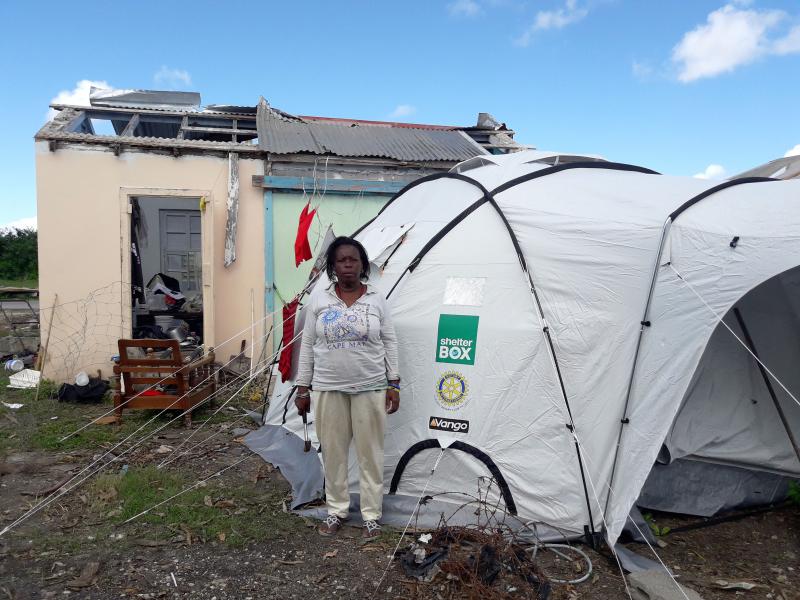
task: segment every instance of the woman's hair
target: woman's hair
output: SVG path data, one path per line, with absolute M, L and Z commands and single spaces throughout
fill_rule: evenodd
M 339 248 L 345 246 L 351 246 L 357 249 L 362 265 L 362 270 L 360 276 L 361 280 L 365 280 L 369 277 L 370 271 L 370 265 L 367 253 L 362 244 L 356 240 L 352 238 L 344 236 L 339 236 L 330 245 L 326 253 L 325 269 L 329 279 L 335 281 L 335 269 L 336 253 Z

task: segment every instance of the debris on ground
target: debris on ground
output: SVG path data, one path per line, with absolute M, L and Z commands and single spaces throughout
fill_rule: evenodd
M 400 565 L 405 574 L 421 582 L 429 583 L 434 581 L 447 592 L 444 596 L 485 600 L 528 597 L 531 591 L 538 600 L 548 600 L 552 591 L 551 582 L 532 557 L 530 542 L 524 542 L 509 530 L 502 528 L 448 526 L 444 525 L 425 537 L 424 545 L 413 544 L 400 555 Z
M 67 582 L 66 586 L 71 589 L 79 589 L 89 587 L 94 583 L 100 568 L 100 563 L 92 561 L 87 563 L 83 568 L 78 578 Z
M 694 590 L 683 585 L 679 585 L 664 569 L 653 569 L 635 573 L 631 573 L 628 578 L 632 600 L 702 600 L 701 596 Z

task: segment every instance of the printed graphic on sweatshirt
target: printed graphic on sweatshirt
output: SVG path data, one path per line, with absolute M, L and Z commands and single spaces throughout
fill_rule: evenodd
M 369 338 L 370 329 L 369 308 L 368 304 L 355 303 L 351 307 L 344 309 L 340 307 L 331 306 L 321 313 L 320 317 L 323 327 L 324 335 L 328 349 L 346 349 L 362 347 Z
M 436 362 L 447 363 L 474 365 L 479 317 L 471 315 L 459 315 L 441 314 L 439 318 L 437 340 Z

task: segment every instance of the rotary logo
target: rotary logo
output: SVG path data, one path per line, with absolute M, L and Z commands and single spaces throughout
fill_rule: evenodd
M 467 380 L 461 373 L 454 371 L 447 371 L 439 379 L 437 384 L 436 393 L 437 400 L 442 407 L 449 410 L 455 410 L 464 405 L 467 399 L 469 388 Z

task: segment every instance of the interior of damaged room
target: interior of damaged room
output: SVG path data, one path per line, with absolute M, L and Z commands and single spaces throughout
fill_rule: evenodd
M 797 83 L 787 74 L 800 64 L 800 13 L 790 0 L 704 0 L 691 6 L 640 6 L 636 2 L 444 0 L 397 9 L 313 2 L 308 6 L 144 4 L 136 10 L 91 2 L 81 15 L 52 5 L 53 19 L 43 20 L 33 7 L 11 2 L 0 8 L 2 20 L 19 24 L 0 43 L 11 57 L 35 27 L 42 48 L 7 65 L 16 84 L 0 94 L 9 118 L 0 147 L 0 390 L 0 592 L 7 598 L 407 598 L 655 599 L 800 598 L 800 188 L 800 133 L 796 126 L 764 127 L 765 114 L 791 114 Z M 155 14 L 185 31 L 212 31 L 223 19 L 258 25 L 238 35 L 233 54 L 150 31 Z M 63 30 L 111 24 L 136 25 L 136 37 L 64 39 Z

